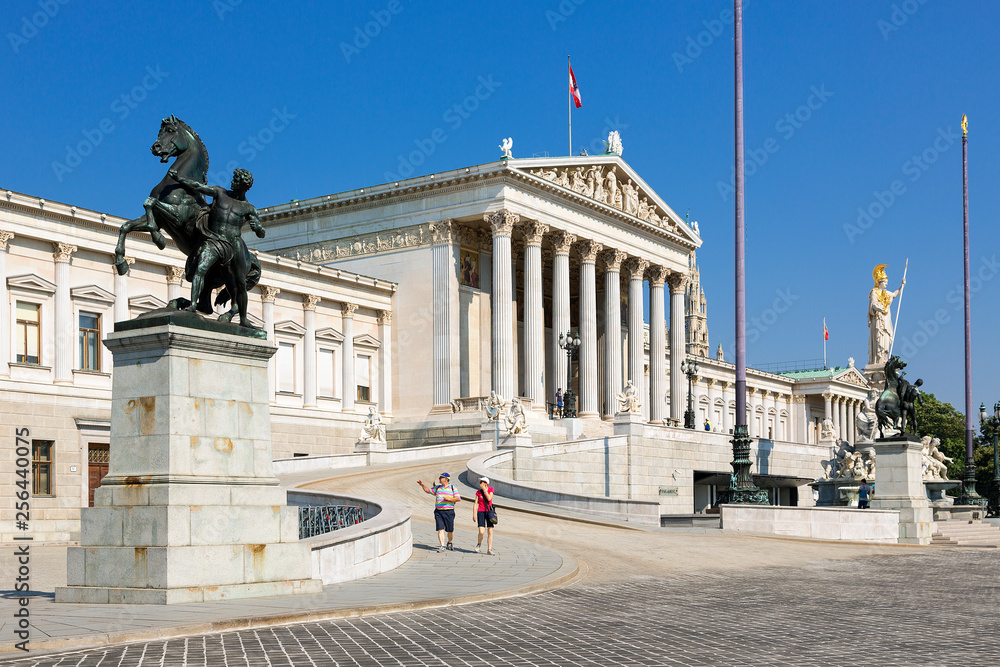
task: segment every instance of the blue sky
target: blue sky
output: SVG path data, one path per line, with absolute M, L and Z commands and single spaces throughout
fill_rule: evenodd
M 584 0 L 489 3 L 424 3 L 411 0 L 269 3 L 258 0 L 185 0 L 167 3 L 120 3 L 74 0 L 9 0 L 3 21 L 0 59 L 6 79 L 3 112 L 6 159 L 0 164 L 0 187 L 130 217 L 140 214 L 142 200 L 165 169 L 148 151 L 163 116 L 173 113 L 196 128 L 210 150 L 213 175 L 236 162 L 256 175 L 250 199 L 260 207 L 380 183 L 401 172 L 430 173 L 496 160 L 501 137 L 513 136 L 515 157 L 567 154 L 566 55 L 571 54 L 585 106 L 573 112 L 574 151 L 598 148 L 610 128 L 621 131 L 625 158 L 674 209 L 699 221 L 705 245 L 698 255 L 708 299 L 711 344 L 733 348 L 733 197 L 728 188 L 733 162 L 731 2 L 725 0 L 613 3 Z M 961 114 L 970 117 L 970 195 L 973 289 L 974 401 L 994 402 L 1000 391 L 990 379 L 1000 371 L 993 332 L 1000 328 L 997 225 L 1000 191 L 994 182 L 1000 150 L 998 2 L 971 0 L 959 6 L 942 0 L 786 1 L 748 0 L 745 8 L 749 362 L 755 364 L 821 358 L 823 316 L 828 320 L 830 363 L 867 360 L 866 302 L 874 265 L 887 263 L 892 288 L 898 285 L 906 258 L 910 265 L 896 345 L 927 389 L 963 409 Z M 454 111 L 479 91 L 474 111 Z

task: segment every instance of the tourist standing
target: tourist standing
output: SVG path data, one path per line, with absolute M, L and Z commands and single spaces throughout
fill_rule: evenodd
M 561 388 L 562 387 L 558 388 L 555 396 L 556 400 L 556 410 L 554 416 L 557 418 L 561 418 L 563 409 L 563 393 Z
M 870 495 L 872 494 L 873 488 L 867 481 L 863 481 L 858 490 L 859 503 L 858 505 L 859 509 L 868 509 L 870 506 Z
M 494 491 L 493 487 L 489 486 L 490 481 L 488 477 L 480 477 L 479 482 L 479 488 L 476 492 L 476 502 L 474 512 L 474 518 L 478 527 L 478 540 L 475 549 L 477 553 L 481 552 L 482 541 L 485 533 L 487 537 L 487 555 L 497 555 L 493 548 L 493 536 L 494 528 L 487 520 L 489 511 L 495 511 L 493 504 Z
M 455 515 L 455 504 L 461 500 L 460 496 L 451 482 L 449 472 L 440 474 L 437 484 L 429 487 L 421 480 L 417 480 L 418 485 L 427 493 L 435 497 L 435 507 L 434 511 L 435 523 L 440 545 L 437 551 L 453 550 L 453 539 Z
M 707 431 L 711 431 L 712 429 L 711 423 L 709 419 L 705 419 L 704 426 L 704 430 Z

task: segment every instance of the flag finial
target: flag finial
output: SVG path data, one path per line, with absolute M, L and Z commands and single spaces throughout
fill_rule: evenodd
M 968 123 L 967 116 L 963 113 L 961 124 L 961 126 L 963 130 L 963 136 L 967 136 L 968 130 Z

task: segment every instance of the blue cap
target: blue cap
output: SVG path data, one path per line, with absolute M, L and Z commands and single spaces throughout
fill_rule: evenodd
M 442 477 L 450 479 L 450 477 L 449 473 L 445 472 L 446 473 L 442 473 L 439 477 Z

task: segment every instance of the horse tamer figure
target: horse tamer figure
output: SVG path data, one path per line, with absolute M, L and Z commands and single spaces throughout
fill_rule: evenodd
M 164 163 L 176 158 L 166 175 L 152 190 L 144 203 L 145 215 L 122 225 L 116 249 L 115 264 L 118 273 L 123 275 L 129 271 L 125 257 L 125 237 L 132 231 L 150 232 L 153 242 L 162 250 L 167 243 L 161 231 L 166 231 L 187 259 L 184 277 L 192 283 L 191 300 L 181 298 L 170 301 L 168 307 L 210 314 L 214 312 L 211 296 L 214 290 L 222 287 L 215 301 L 216 306 L 230 302 L 230 310 L 218 318 L 228 323 L 239 312 L 241 326 L 253 327 L 246 315 L 246 293 L 258 283 L 261 273 L 260 263 L 241 240 L 242 225 L 247 222 L 259 238 L 265 236 L 255 208 L 246 201 L 245 196 L 253 181 L 251 174 L 243 169 L 235 170 L 231 190 L 205 184 L 209 160 L 204 143 L 188 125 L 174 116 L 162 120 L 158 137 L 150 151 Z M 206 194 L 214 198 L 211 206 L 205 201 Z

